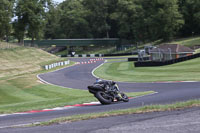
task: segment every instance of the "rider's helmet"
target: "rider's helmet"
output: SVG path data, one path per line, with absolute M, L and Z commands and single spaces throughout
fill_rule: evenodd
M 116 83 L 113 81 L 111 81 L 111 85 L 115 85 Z
M 96 81 L 97 83 L 103 81 L 99 78 L 96 78 Z

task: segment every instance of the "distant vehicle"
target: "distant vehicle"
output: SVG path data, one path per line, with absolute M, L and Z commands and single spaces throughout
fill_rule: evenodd
M 105 81 L 98 79 L 97 80 L 93 85 L 89 86 L 88 87 L 89 92 L 93 94 L 94 94 L 95 97 L 99 100 L 101 104 L 110 104 L 114 102 L 117 102 L 122 101 L 127 102 L 129 101 L 128 97 L 125 93 L 121 92 L 120 91 L 118 85 L 117 86 L 116 82 L 112 81 Z

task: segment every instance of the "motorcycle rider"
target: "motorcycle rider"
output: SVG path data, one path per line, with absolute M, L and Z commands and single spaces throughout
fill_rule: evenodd
M 99 78 L 97 78 L 96 81 L 97 84 L 103 84 L 105 89 L 105 90 L 110 91 L 112 91 L 112 86 L 116 83 L 113 81 L 109 81 L 103 80 Z

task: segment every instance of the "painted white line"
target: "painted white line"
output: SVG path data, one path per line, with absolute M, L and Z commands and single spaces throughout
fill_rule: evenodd
M 40 124 L 42 122 L 34 122 L 34 123 L 20 124 L 16 125 L 4 126 L 0 127 L 0 129 L 11 128 L 24 127 L 34 124 Z
M 10 115 L 12 114 L 3 114 L 1 115 L 0 116 L 1 117 Z
M 53 84 L 50 83 L 46 81 L 39 77 L 39 76 L 43 74 L 50 73 L 62 70 L 67 68 L 72 67 L 78 64 L 76 64 L 76 63 L 70 66 L 67 66 L 63 68 L 49 72 L 42 73 L 37 75 L 37 78 L 44 83 L 51 85 L 60 86 L 58 87 L 67 88 L 65 87 Z
M 94 74 L 94 70 L 95 71 L 100 67 L 106 62 L 108 61 L 104 61 L 104 62 L 92 70 L 92 73 L 93 77 L 98 78 L 100 78 Z
M 40 75 L 45 74 L 45 73 L 41 73 L 43 74 L 38 74 L 37 77 L 39 80 L 46 84 L 55 86 L 63 88 L 73 89 L 71 88 L 62 86 L 50 83 L 46 81 L 39 77 Z M 67 66 L 67 67 L 56 70 L 55 71 L 47 72 L 46 73 L 50 73 L 58 71 L 71 67 L 75 66 L 77 64 L 73 64 L 75 65 Z M 83 91 L 85 91 L 84 89 Z
M 155 92 L 153 93 L 140 96 L 137 96 L 130 99 L 142 98 L 140 97 L 150 96 L 158 93 L 159 92 Z

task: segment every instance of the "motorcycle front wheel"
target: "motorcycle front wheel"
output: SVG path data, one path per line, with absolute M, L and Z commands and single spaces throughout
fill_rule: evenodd
M 124 93 L 121 92 L 120 94 L 121 96 L 121 100 L 125 102 L 128 102 L 129 100 L 128 96 Z
M 106 104 L 111 104 L 112 103 L 112 99 L 107 95 L 109 94 L 106 94 L 106 93 L 102 91 L 98 91 L 95 95 L 95 96 L 100 102 L 100 103 L 105 105 Z

